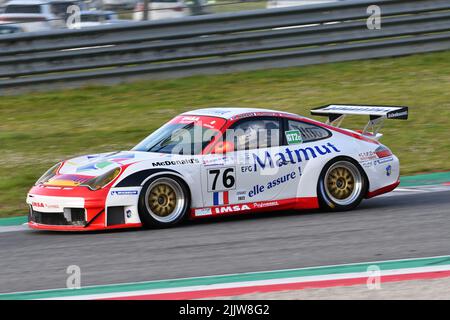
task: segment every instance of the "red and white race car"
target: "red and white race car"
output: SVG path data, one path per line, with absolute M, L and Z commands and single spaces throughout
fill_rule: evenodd
M 334 211 L 348 210 L 357 206 L 363 198 L 370 198 L 392 190 L 399 185 L 399 160 L 387 147 L 378 142 L 380 135 L 377 131 L 384 119 L 408 119 L 408 107 L 337 105 L 331 105 L 311 110 L 312 114 L 328 116 L 327 124 L 290 113 L 263 109 L 219 108 L 200 109 L 179 115 L 154 132 L 130 151 L 124 151 L 83 156 L 61 162 L 47 171 L 30 190 L 26 200 L 29 206 L 29 226 L 36 229 L 77 231 L 137 227 L 164 227 L 176 225 L 186 218 L 196 218 L 272 210 L 321 208 Z M 355 131 L 339 128 L 341 122 L 347 114 L 366 115 L 371 117 L 364 131 Z

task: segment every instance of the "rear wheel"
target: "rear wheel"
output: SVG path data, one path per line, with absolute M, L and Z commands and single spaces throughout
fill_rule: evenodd
M 177 178 L 169 176 L 163 176 L 152 179 L 146 183 L 142 189 L 139 201 L 139 213 L 142 223 L 147 227 L 168 227 L 176 225 L 185 218 L 189 207 L 189 194 L 187 188 L 182 181 Z
M 327 164 L 323 169 L 321 173 L 318 185 L 318 194 L 321 207 L 327 209 L 334 211 L 343 211 L 352 209 L 359 205 L 367 190 L 367 178 L 359 165 L 352 160 L 348 159 L 337 159 Z

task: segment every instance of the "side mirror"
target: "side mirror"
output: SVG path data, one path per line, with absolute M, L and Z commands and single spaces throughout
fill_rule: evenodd
M 216 144 L 211 153 L 214 154 L 223 154 L 234 151 L 234 145 L 232 142 L 226 141 L 221 141 Z

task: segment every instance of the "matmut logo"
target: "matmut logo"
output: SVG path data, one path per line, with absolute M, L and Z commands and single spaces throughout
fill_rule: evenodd
M 229 213 L 242 211 L 246 210 L 250 210 L 250 208 L 248 205 L 242 204 L 244 205 L 235 205 L 218 207 L 214 208 L 214 213 L 217 214 Z

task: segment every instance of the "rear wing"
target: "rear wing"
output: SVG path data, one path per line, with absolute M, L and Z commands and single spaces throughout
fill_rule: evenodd
M 364 105 L 343 105 L 335 104 L 319 107 L 311 110 L 311 115 L 328 116 L 327 124 L 339 127 L 346 115 L 365 115 L 369 116 L 369 121 L 362 131 L 362 134 L 378 140 L 383 134 L 378 133 L 382 126 L 385 119 L 391 119 L 408 120 L 408 107 L 400 106 L 386 106 Z

